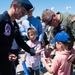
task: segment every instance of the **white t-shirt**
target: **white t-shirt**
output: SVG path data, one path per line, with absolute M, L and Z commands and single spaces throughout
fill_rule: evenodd
M 27 52 L 26 63 L 27 67 L 31 67 L 34 71 L 35 70 L 39 69 L 41 59 L 41 55 L 37 56 L 32 56 L 28 53 Z M 37 50 L 41 49 L 41 46 L 38 42 L 37 40 L 35 43 L 33 43 L 29 40 L 28 42 L 27 40 L 27 44 L 31 47 L 35 47 L 35 50 Z

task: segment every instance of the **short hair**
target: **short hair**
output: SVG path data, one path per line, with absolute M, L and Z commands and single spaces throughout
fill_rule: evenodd
M 68 47 L 68 51 L 69 49 L 70 43 L 68 42 L 61 42 L 63 45 Z M 58 43 L 60 42 L 58 41 L 57 41 Z
M 11 8 L 13 3 L 15 3 L 19 6 L 23 6 L 16 0 L 12 0 L 14 1 L 11 3 L 10 9 Z
M 37 33 L 35 29 L 33 28 L 29 28 L 28 27 L 27 32 L 28 37 L 30 33 L 33 32 L 35 35 Z
M 53 11 L 49 9 L 45 9 L 42 14 L 42 22 L 46 22 L 45 21 L 48 16 L 51 20 L 53 14 L 55 13 Z

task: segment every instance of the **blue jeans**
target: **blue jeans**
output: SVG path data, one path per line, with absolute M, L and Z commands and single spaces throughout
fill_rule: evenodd
M 29 67 L 27 68 L 28 70 L 29 75 L 41 75 L 39 73 L 39 69 L 35 70 L 33 70 L 33 69 Z
M 43 66 L 42 62 L 40 62 L 40 66 L 39 71 L 43 72 L 41 71 L 43 71 Z

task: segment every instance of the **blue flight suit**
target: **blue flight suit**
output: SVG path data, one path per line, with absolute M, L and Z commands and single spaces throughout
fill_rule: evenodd
M 0 75 L 14 75 L 12 72 L 12 68 L 13 70 L 12 66 L 12 62 L 10 60 L 9 62 L 8 56 L 10 52 L 13 40 L 14 39 L 15 39 L 18 45 L 26 51 L 32 55 L 35 55 L 35 51 L 30 49 L 30 48 L 24 41 L 19 31 L 19 27 L 17 23 L 15 22 L 17 21 L 11 22 L 10 17 L 7 11 L 6 11 L 2 14 L 0 14 Z

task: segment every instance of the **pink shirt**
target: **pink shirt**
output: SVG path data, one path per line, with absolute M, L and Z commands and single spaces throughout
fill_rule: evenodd
M 58 52 L 58 53 L 54 58 L 53 63 L 51 67 L 51 69 L 53 73 L 53 75 L 70 75 L 71 63 L 67 61 L 68 58 L 70 54 L 70 51 L 61 51 L 63 52 Z

